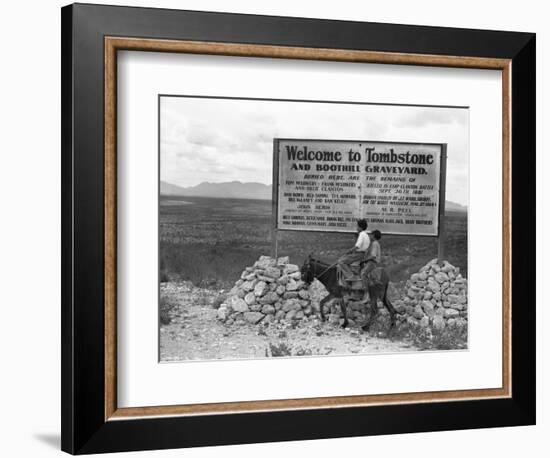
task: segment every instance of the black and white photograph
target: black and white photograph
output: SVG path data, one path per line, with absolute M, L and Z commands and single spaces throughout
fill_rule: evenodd
M 336 101 L 261 99 L 163 94 L 158 96 L 159 200 L 159 361 L 165 362 L 331 356 L 407 352 L 463 350 L 468 350 L 468 215 L 469 193 L 469 107 L 357 103 Z

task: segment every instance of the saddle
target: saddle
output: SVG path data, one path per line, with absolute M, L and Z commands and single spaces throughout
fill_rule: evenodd
M 364 261 L 357 261 L 349 265 L 351 273 L 348 274 L 348 271 L 338 268 L 338 282 L 341 287 L 354 291 L 363 290 L 365 289 L 363 281 L 364 274 L 363 274 L 367 263 Z M 382 271 L 381 266 L 376 266 L 367 276 L 367 281 L 371 284 L 381 283 L 382 281 L 381 277 Z

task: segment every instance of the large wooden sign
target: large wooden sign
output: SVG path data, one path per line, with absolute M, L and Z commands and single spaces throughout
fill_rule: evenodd
M 445 182 L 446 144 L 441 144 L 332 140 L 274 139 L 274 204 L 276 229 L 308 231 L 355 232 L 357 219 L 366 218 L 369 224 L 369 230 L 379 229 L 382 233 L 439 236 L 441 214 L 444 210 L 445 200 Z

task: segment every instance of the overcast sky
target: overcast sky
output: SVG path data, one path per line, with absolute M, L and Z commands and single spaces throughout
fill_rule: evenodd
M 447 199 L 464 205 L 468 205 L 469 109 L 346 104 L 249 100 L 214 99 L 170 96 L 161 98 L 160 112 L 161 128 L 160 146 L 161 180 L 184 187 L 193 186 L 205 181 L 214 182 L 239 181 L 272 184 L 272 154 L 274 137 L 329 139 L 370 140 L 437 143 L 448 143 L 447 184 Z

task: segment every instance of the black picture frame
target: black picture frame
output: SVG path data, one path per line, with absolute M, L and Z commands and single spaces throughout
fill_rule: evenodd
M 535 239 L 535 41 L 535 34 L 527 33 L 279 17 L 79 4 L 62 7 L 61 49 L 62 53 L 62 332 L 62 450 L 75 454 L 295 440 L 526 425 L 535 424 Z M 229 414 L 105 420 L 104 224 L 104 36 L 222 42 L 437 55 L 511 59 L 512 222 L 520 230 L 512 231 L 512 397 L 504 399 L 467 400 L 458 402 L 435 402 Z

